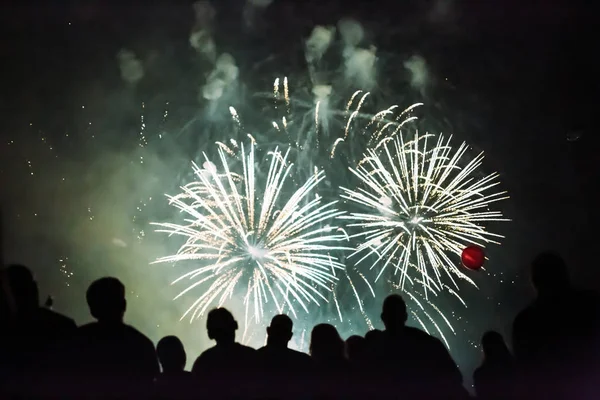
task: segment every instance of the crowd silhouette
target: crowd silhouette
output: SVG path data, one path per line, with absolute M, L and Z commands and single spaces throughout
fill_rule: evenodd
M 127 308 L 124 285 L 114 277 L 102 278 L 92 283 L 85 294 L 90 313 L 96 322 L 77 327 L 73 320 L 40 305 L 38 286 L 30 270 L 22 265 L 12 265 L 2 269 L 2 339 L 0 343 L 0 398 L 225 398 L 248 399 L 369 399 L 389 398 L 412 399 L 467 399 L 471 397 L 463 385 L 463 375 L 442 342 L 420 330 L 406 325 L 409 310 L 400 294 L 392 294 L 383 301 L 381 317 L 385 329 L 368 331 L 364 336 L 354 335 L 344 341 L 333 324 L 317 324 L 310 334 L 310 355 L 290 349 L 287 345 L 293 336 L 293 321 L 286 315 L 274 315 L 268 328 L 266 345 L 257 350 L 236 342 L 237 321 L 225 307 L 211 310 L 205 319 L 208 336 L 216 344 L 195 358 L 191 372 L 185 371 L 187 356 L 182 342 L 176 336 L 165 336 L 155 346 L 147 336 L 122 321 Z M 476 397 L 483 400 L 510 399 L 600 399 L 600 344 L 599 336 L 600 302 L 596 293 L 577 290 L 570 285 L 567 267 L 561 257 L 553 253 L 542 253 L 532 263 L 531 277 L 538 297 L 514 319 L 512 334 L 512 354 L 501 334 L 494 331 L 485 332 L 481 341 L 483 360 L 473 377 Z

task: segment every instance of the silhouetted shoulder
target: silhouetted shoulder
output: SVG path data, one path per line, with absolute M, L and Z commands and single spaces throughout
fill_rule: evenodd
M 278 349 L 269 348 L 268 345 L 256 350 L 256 356 L 264 363 L 271 363 L 271 365 L 282 363 L 289 364 L 300 368 L 304 367 L 312 361 L 309 355 L 305 353 L 288 348 Z
M 148 346 L 154 349 L 154 345 L 152 341 L 144 334 L 135 328 L 129 325 L 124 325 L 126 331 L 128 335 L 130 335 L 132 339 L 139 341 L 142 345 Z
M 441 347 L 445 349 L 445 347 L 441 341 L 437 338 L 417 328 L 407 326 L 404 329 L 404 334 L 407 339 L 424 345 L 428 345 L 437 347 Z
M 419 329 L 411 327 L 405 327 L 405 334 L 408 340 L 408 345 L 416 347 L 423 357 L 423 361 L 427 361 L 431 363 L 433 368 L 446 376 L 452 381 L 462 384 L 462 374 L 457 365 L 452 358 L 448 350 L 441 340 Z
M 48 309 L 42 308 L 39 311 L 38 317 L 42 320 L 48 325 L 52 326 L 58 329 L 66 331 L 74 331 L 77 327 L 74 320 L 61 314 Z
M 78 365 L 90 374 L 97 376 L 104 376 L 111 375 L 121 378 L 126 377 L 147 380 L 151 380 L 159 374 L 159 366 L 154 345 L 150 339 L 133 327 L 124 324 L 112 325 L 106 325 L 102 323 L 90 323 L 78 328 L 75 351 Z
M 236 343 L 236 344 L 238 347 L 240 352 L 242 352 L 251 356 L 255 356 L 257 351 L 257 350 L 251 347 Z
M 408 326 L 407 325 L 404 329 L 404 334 L 409 336 L 410 337 L 418 338 L 423 340 L 434 339 L 438 340 L 437 339 L 420 329 Z
M 242 345 L 238 343 L 234 343 L 230 345 L 222 346 L 216 345 L 206 350 L 198 357 L 194 363 L 192 370 L 193 374 L 202 374 L 211 369 L 214 373 L 218 370 L 237 368 L 245 369 L 250 367 L 255 360 L 258 354 L 256 350 L 250 347 Z

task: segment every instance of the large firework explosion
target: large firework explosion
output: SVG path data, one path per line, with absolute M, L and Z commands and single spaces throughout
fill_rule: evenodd
M 186 214 L 186 224 L 160 223 L 160 231 L 182 236 L 186 239 L 176 255 L 160 258 L 159 262 L 174 262 L 193 261 L 193 268 L 174 282 L 187 281 L 192 282 L 177 297 L 199 287 L 204 288 L 182 318 L 191 313 L 191 320 L 202 315 L 212 303 L 222 304 L 243 286 L 243 299 L 246 309 L 246 328 L 249 317 L 260 321 L 264 313 L 264 304 L 272 301 L 279 314 L 287 309 L 295 315 L 297 306 L 307 311 L 307 304 L 327 300 L 321 291 L 328 291 L 335 280 L 335 269 L 345 269 L 330 252 L 345 249 L 336 243 L 348 238 L 335 227 L 324 224 L 343 213 L 334 208 L 335 200 L 324 204 L 315 189 L 325 176 L 321 171 L 296 188 L 290 190 L 288 184 L 293 164 L 288 162 L 289 151 L 283 154 L 276 149 L 269 153 L 268 175 L 264 181 L 258 181 L 254 145 L 246 152 L 243 145 L 239 149 L 242 162 L 242 175 L 231 170 L 227 156 L 223 149 L 219 149 L 220 167 L 210 162 L 207 156 L 203 168 L 193 165 L 197 181 L 185 185 L 179 195 L 169 197 L 170 203 Z
M 296 181 L 316 179 L 324 183 L 319 195 L 334 202 L 339 198 L 338 185 L 351 186 L 353 175 L 358 175 L 368 185 L 377 181 L 370 173 L 378 171 L 383 176 L 402 175 L 392 164 L 380 163 L 367 174 L 365 166 L 373 166 L 373 158 L 383 150 L 388 154 L 388 142 L 402 143 L 408 123 L 416 121 L 415 111 L 423 103 L 415 103 L 405 108 L 395 105 L 377 110 L 377 101 L 369 91 L 374 86 L 372 65 L 374 50 L 361 49 L 354 44 L 344 48 L 345 65 L 335 73 L 328 73 L 324 61 L 332 41 L 332 31 L 316 27 L 304 50 L 309 79 L 299 79 L 300 85 L 293 86 L 294 79 L 275 78 L 272 93 L 259 92 L 251 96 L 253 101 L 244 102 L 242 111 L 217 97 L 207 97 L 211 115 L 228 108 L 234 128 L 229 139 L 215 137 L 221 159 L 227 154 L 233 161 L 239 152 L 238 143 L 249 139 L 253 145 L 272 148 L 277 145 L 288 147 L 289 156 L 296 164 Z M 451 248 L 443 241 L 433 247 L 404 254 L 387 248 L 387 243 L 395 241 L 383 233 L 373 234 L 374 225 L 365 214 L 354 213 L 347 216 L 351 227 L 362 226 L 362 232 L 353 236 L 367 240 L 356 248 L 340 271 L 331 270 L 334 280 L 323 283 L 330 293 L 321 294 L 320 298 L 327 300 L 329 306 L 320 311 L 327 320 L 343 322 L 347 318 L 349 295 L 355 298 L 360 317 L 368 329 L 373 327 L 365 300 L 368 295 L 374 297 L 394 291 L 402 291 L 410 304 L 413 321 L 429 332 L 436 332 L 447 342 L 442 324 L 454 332 L 450 319 L 438 305 L 443 292 L 452 294 L 465 304 L 458 294 L 458 286 L 454 278 L 459 277 L 474 283 L 451 262 L 446 253 L 458 253 L 469 242 L 470 235 L 463 236 L 461 242 L 451 238 L 463 228 L 455 229 L 446 241 L 453 240 Z M 443 160 L 452 152 L 448 142 L 442 146 L 441 141 L 433 151 L 442 153 L 430 159 L 428 153 L 416 161 L 420 166 L 412 173 L 425 179 L 437 179 L 446 161 L 449 172 L 437 183 L 440 194 L 445 180 L 460 167 L 459 162 L 467 149 L 467 145 L 460 146 L 456 160 Z M 198 290 L 199 297 L 186 314 L 201 315 L 212 303 L 221 304 L 227 296 L 227 283 L 238 276 L 221 268 L 210 269 L 215 284 L 206 291 Z M 377 281 L 395 257 L 402 257 L 406 265 L 393 270 L 402 271 L 403 278 L 386 277 L 386 287 L 382 288 Z M 346 200 L 371 206 L 379 213 L 400 197 L 389 194 L 377 198 L 385 203 L 375 207 L 352 195 L 345 188 Z M 258 322 L 263 313 L 281 311 L 279 304 L 265 312 L 261 306 L 260 295 L 254 294 L 253 301 L 256 308 L 246 312 L 246 320 L 252 316 Z M 184 245 L 175 256 L 160 259 L 164 261 L 180 260 L 184 257 L 199 259 L 203 250 L 199 247 L 188 248 Z M 448 196 L 480 196 L 477 184 L 468 188 L 454 185 L 447 188 Z M 189 199 L 189 187 L 182 194 L 171 199 L 172 204 L 192 215 L 207 218 L 206 210 L 196 209 L 194 214 L 188 211 L 181 198 Z M 196 185 L 194 195 L 203 200 L 211 199 L 209 180 Z M 419 151 L 417 138 L 417 149 L 403 144 L 395 154 L 407 163 L 413 153 Z M 222 61 L 217 60 L 215 71 L 236 69 L 231 57 L 227 54 Z M 470 173 L 481 164 L 478 157 L 460 175 L 465 179 L 474 179 Z M 316 51 L 310 44 L 315 35 L 326 35 L 325 45 Z M 251 175 L 258 182 L 264 181 L 264 174 L 258 165 Z M 372 277 L 362 265 L 369 261 L 379 273 Z M 223 119 L 212 119 L 216 132 L 224 130 Z M 419 205 L 422 198 L 413 196 L 412 191 L 404 200 Z M 400 225 L 389 227 L 378 226 L 382 232 L 399 231 Z M 183 295 L 207 281 L 201 279 L 179 295 Z M 212 254 L 207 256 L 220 260 L 234 253 Z M 205 178 L 215 169 L 195 169 Z M 175 224 L 165 224 L 173 232 L 186 230 Z M 440 274 L 451 274 L 449 285 L 441 281 Z M 325 220 L 319 220 L 314 227 L 322 229 L 328 228 Z M 220 193 L 223 198 L 239 196 L 230 185 L 231 194 Z M 247 243 L 238 240 L 239 244 L 252 259 Z M 429 165 L 435 173 L 429 176 L 421 168 Z M 193 271 L 181 278 L 198 277 L 199 273 Z M 250 303 L 247 293 L 242 297 L 247 308 Z M 461 212 L 470 212 L 474 203 L 464 207 Z M 475 212 L 472 223 L 485 215 Z M 215 290 L 226 293 L 216 301 Z M 385 191 L 393 190 L 389 182 L 384 182 Z M 249 292 L 253 284 L 251 280 L 245 280 Z M 243 164 L 244 174 L 248 174 L 248 166 Z M 340 173 L 348 168 L 354 174 Z M 341 251 L 336 254 L 344 259 L 345 255 Z M 209 79 L 204 89 L 211 88 Z M 351 265 L 359 257 L 359 265 Z M 216 275 L 225 271 L 224 278 Z M 252 266 L 246 273 L 256 271 Z M 403 237 L 396 243 L 405 243 Z M 467 195 L 469 188 L 475 192 Z M 430 234 L 436 227 L 429 227 Z M 357 84 L 353 89 L 349 82 Z
M 144 85 L 146 90 L 134 96 L 137 82 L 147 80 L 138 70 L 145 64 L 134 61 L 134 73 L 123 77 L 128 88 L 116 96 L 119 102 L 109 101 L 113 108 L 99 107 L 98 118 L 88 124 L 87 118 L 80 138 L 90 142 L 91 153 L 95 154 L 98 141 L 106 139 L 112 129 L 119 134 L 113 137 L 125 159 L 116 163 L 103 152 L 101 162 L 115 165 L 114 179 L 110 181 L 103 170 L 95 180 L 105 182 L 96 195 L 82 201 L 83 218 L 90 227 L 90 235 L 72 234 L 77 238 L 106 237 L 110 247 L 117 247 L 115 258 L 131 255 L 114 274 L 130 274 L 137 287 L 154 284 L 150 296 L 162 310 L 161 324 L 172 326 L 184 311 L 178 305 L 200 302 L 186 311 L 188 317 L 199 316 L 202 310 L 226 300 L 225 307 L 236 307 L 244 300 L 248 306 L 247 318 L 254 321 L 264 313 L 263 323 L 276 311 L 290 312 L 290 305 L 299 311 L 297 327 L 301 330 L 324 320 L 336 324 L 342 334 L 361 333 L 377 324 L 382 298 L 393 291 L 403 291 L 415 324 L 444 338 L 446 327 L 452 331 L 452 306 L 441 297 L 450 289 L 457 291 L 451 280 L 448 288 L 436 292 L 433 281 L 425 291 L 420 271 L 412 264 L 407 278 L 402 283 L 388 264 L 389 276 L 377 281 L 367 267 L 377 259 L 375 252 L 357 266 L 352 264 L 366 252 L 344 259 L 351 251 L 316 251 L 339 259 L 344 268 L 329 268 L 317 292 L 306 289 L 321 305 L 300 296 L 309 312 L 296 300 L 276 306 L 268 286 L 259 286 L 249 294 L 240 288 L 250 288 L 259 264 L 243 263 L 265 253 L 246 246 L 246 260 L 229 247 L 222 257 L 238 257 L 237 267 L 245 266 L 246 270 L 236 283 L 236 293 L 226 290 L 215 295 L 215 291 L 227 286 L 211 287 L 221 273 L 227 274 L 235 266 L 213 269 L 194 276 L 202 268 L 218 262 L 218 258 L 173 261 L 177 268 L 155 268 L 148 274 L 147 260 L 175 253 L 182 241 L 149 234 L 148 222 L 157 221 L 173 224 L 170 230 L 202 228 L 195 217 L 203 215 L 207 222 L 216 223 L 188 192 L 175 196 L 195 213 L 183 212 L 178 215 L 159 195 L 165 192 L 174 193 L 182 186 L 204 201 L 226 222 L 226 217 L 211 198 L 210 186 L 223 201 L 238 198 L 247 214 L 243 166 L 235 143 L 250 140 L 263 149 L 290 148 L 289 154 L 281 154 L 294 162 L 294 169 L 282 188 L 276 206 L 280 209 L 309 179 L 318 179 L 321 200 L 328 203 L 339 199 L 339 186 L 354 188 L 354 175 L 347 172 L 349 167 L 357 170 L 366 149 L 373 149 L 378 155 L 391 137 L 401 139 L 408 122 L 416 121 L 416 104 L 396 82 L 401 64 L 375 53 L 375 47 L 347 31 L 358 30 L 357 23 L 344 21 L 337 32 L 329 27 L 316 27 L 299 55 L 302 62 L 292 65 L 281 61 L 289 54 L 275 56 L 270 69 L 244 70 L 244 79 L 239 79 L 233 57 L 216 52 L 215 60 L 193 67 L 201 71 L 206 83 L 193 74 L 170 74 L 181 77 L 183 88 L 190 88 L 190 81 L 201 85 L 201 91 L 183 98 L 178 86 L 163 82 L 165 90 L 157 90 L 152 79 Z M 215 164 L 204 164 L 211 154 L 213 141 L 226 154 L 232 175 L 238 194 L 232 194 L 229 178 L 219 163 L 217 175 L 228 195 L 222 194 L 211 174 Z M 194 270 L 177 284 L 189 282 L 177 303 L 163 308 L 162 301 L 175 295 L 165 283 Z M 251 167 L 256 188 L 268 188 L 268 166 L 258 163 Z M 127 137 L 122 121 L 125 114 L 136 116 L 141 125 Z M 437 131 L 441 118 L 433 118 L 429 111 L 422 121 L 430 130 Z M 136 151 L 124 152 L 121 146 L 135 135 Z M 193 246 L 184 238 L 187 251 L 173 256 L 193 258 Z M 244 53 L 230 47 L 231 52 L 244 64 Z M 310 229 L 329 229 L 324 219 Z M 235 245 L 244 248 L 243 236 L 231 231 L 238 239 Z M 70 182 L 72 177 L 61 174 L 60 186 Z M 114 191 L 115 183 L 126 181 L 121 191 Z M 210 184 L 203 189 L 198 171 Z M 126 211 L 115 213 L 114 208 L 118 202 Z M 385 107 L 390 99 L 402 107 Z M 89 270 L 96 270 L 97 259 L 92 259 Z M 69 168 L 71 175 L 80 174 L 79 168 Z M 254 197 L 261 200 L 265 194 L 258 190 Z M 138 100 L 142 102 L 142 118 L 140 122 Z M 200 167 L 189 168 L 190 158 Z M 168 73 L 159 77 L 171 83 Z M 189 220 L 180 226 L 182 214 Z M 280 278 L 269 274 L 272 283 Z M 92 107 L 84 102 L 86 114 Z M 118 193 L 106 200 L 106 193 Z M 39 164 L 34 158 L 32 172 Z M 209 275 L 208 280 L 191 287 Z M 373 270 L 378 273 L 383 261 Z M 386 62 L 389 73 L 381 68 Z M 138 271 L 131 267 L 140 263 Z M 240 316 L 243 310 L 233 309 Z M 157 289 L 165 292 L 156 296 Z
M 395 284 L 412 298 L 417 289 L 426 300 L 436 296 L 441 292 L 448 291 L 464 303 L 459 294 L 459 279 L 476 285 L 459 267 L 460 254 L 466 245 L 473 243 L 483 246 L 489 243 L 496 243 L 501 236 L 488 231 L 485 224 L 496 221 L 506 221 L 500 211 L 489 211 L 490 204 L 507 199 L 506 192 L 497 192 L 493 189 L 499 184 L 497 172 L 478 179 L 473 175 L 482 164 L 483 153 L 468 162 L 462 163 L 469 146 L 464 143 L 455 150 L 450 146 L 450 137 L 416 134 L 405 142 L 402 135 L 386 138 L 376 147 L 367 151 L 365 157 L 357 167 L 349 170 L 359 179 L 360 185 L 355 189 L 342 188 L 342 198 L 363 209 L 340 217 L 350 222 L 348 227 L 357 229 L 350 236 L 361 241 L 348 257 L 356 267 L 376 271 L 376 280 L 389 271 L 388 277 L 394 277 Z

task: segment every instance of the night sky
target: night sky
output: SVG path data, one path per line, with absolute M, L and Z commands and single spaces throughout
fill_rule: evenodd
M 5 261 L 27 264 L 36 272 L 42 295 L 53 295 L 55 308 L 82 323 L 90 320 L 84 297 L 89 282 L 108 273 L 120 277 L 128 287 L 129 307 L 127 319 L 155 340 L 171 332 L 183 336 L 190 358 L 208 345 L 202 322 L 178 322 L 185 305 L 171 301 L 176 291 L 167 285 L 177 275 L 149 262 L 173 249 L 163 236 L 156 236 L 147 225 L 151 220 L 165 218 L 165 200 L 154 195 L 176 190 L 197 153 L 213 143 L 215 133 L 208 132 L 207 105 L 198 101 L 198 88 L 211 69 L 198 62 L 188 39 L 194 20 L 191 2 L 146 1 L 117 3 L 89 0 L 57 2 L 14 1 L 2 7 L 2 65 L 0 167 Z M 571 1 L 444 1 L 304 1 L 276 0 L 258 16 L 252 29 L 243 26 L 243 0 L 215 0 L 214 36 L 220 53 L 226 51 L 235 56 L 246 91 L 270 90 L 272 68 L 282 74 L 302 67 L 302 42 L 316 25 L 334 25 L 343 17 L 354 18 L 363 25 L 368 41 L 377 47 L 378 81 L 387 102 L 405 105 L 424 100 L 429 120 L 445 122 L 432 125 L 486 153 L 485 172 L 498 171 L 511 198 L 499 207 L 512 222 L 495 225 L 493 230 L 505 236 L 501 246 L 491 246 L 486 270 L 477 279 L 481 291 L 464 294 L 469 310 L 462 310 L 452 352 L 468 375 L 480 356 L 472 346 L 486 329 L 497 329 L 507 334 L 513 317 L 533 296 L 528 280 L 528 264 L 538 251 L 556 249 L 569 261 L 576 283 L 598 289 L 599 276 L 595 254 L 595 227 L 598 220 L 598 136 L 594 126 L 598 89 L 598 58 L 593 50 L 594 11 Z M 145 75 L 134 87 L 121 80 L 117 55 L 124 47 L 133 51 L 143 62 Z M 403 62 L 417 54 L 426 60 L 432 81 L 425 92 L 412 90 Z M 166 136 L 150 157 L 138 154 L 141 122 L 148 137 Z M 261 73 L 264 59 L 276 66 Z

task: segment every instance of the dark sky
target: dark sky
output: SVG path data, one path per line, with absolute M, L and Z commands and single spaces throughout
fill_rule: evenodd
M 259 27 L 249 33 L 240 28 L 243 0 L 218 0 L 216 34 L 218 46 L 237 56 L 242 76 L 259 59 L 289 53 L 317 24 L 335 24 L 341 17 L 353 17 L 362 23 L 371 41 L 376 44 L 390 81 L 402 81 L 402 60 L 419 53 L 427 60 L 436 82 L 427 97 L 448 120 L 459 138 L 486 152 L 486 166 L 501 173 L 503 185 L 512 197 L 502 210 L 513 221 L 499 229 L 506 237 L 501 247 L 490 250 L 491 268 L 503 271 L 503 280 L 518 282 L 511 286 L 486 284 L 485 289 L 498 305 L 480 311 L 478 332 L 491 324 L 504 330 L 518 309 L 528 302 L 527 265 L 536 252 L 546 249 L 559 250 L 568 260 L 578 283 L 598 288 L 599 276 L 594 249 L 598 216 L 598 136 L 594 124 L 597 113 L 598 63 L 593 34 L 597 12 L 576 1 L 449 1 L 451 12 L 432 22 L 429 18 L 434 1 L 275 1 L 264 14 Z M 105 247 L 86 246 L 87 258 L 72 249 L 83 242 L 100 241 L 101 230 L 80 229 L 74 221 L 88 200 L 112 199 L 110 186 L 94 187 L 97 177 L 119 176 L 119 158 L 130 148 L 139 120 L 141 100 L 158 109 L 169 99 L 176 122 L 164 128 L 181 128 L 186 115 L 197 108 L 193 67 L 189 59 L 188 36 L 194 19 L 190 3 L 161 1 L 115 2 L 85 0 L 65 2 L 17 1 L 2 5 L 2 66 L 0 104 L 2 116 L 0 155 L 7 260 L 28 262 L 42 278 L 43 293 L 54 293 L 61 308 L 85 320 L 85 310 L 71 304 L 83 300 L 82 293 L 89 280 L 115 268 L 94 265 L 110 263 L 119 256 L 105 255 Z M 125 105 L 116 56 L 120 48 L 131 48 L 152 66 L 137 89 L 132 107 Z M 64 285 L 65 272 L 59 266 L 66 254 L 77 254 L 81 280 L 67 290 Z M 68 175 L 75 182 L 66 189 L 53 189 L 56 179 Z M 114 193 L 129 193 L 139 187 L 120 182 Z M 130 270 L 125 278 L 135 282 L 140 277 Z M 45 152 L 49 141 L 56 148 L 50 157 Z M 161 307 L 161 299 L 153 299 L 152 307 Z M 399 91 L 401 98 L 419 98 Z M 30 180 L 31 168 L 35 168 L 36 180 Z M 78 170 L 94 171 L 78 177 Z M 105 165 L 97 161 L 102 158 L 112 160 Z M 111 120 L 97 117 L 104 112 Z M 85 124 L 94 119 L 93 128 Z

